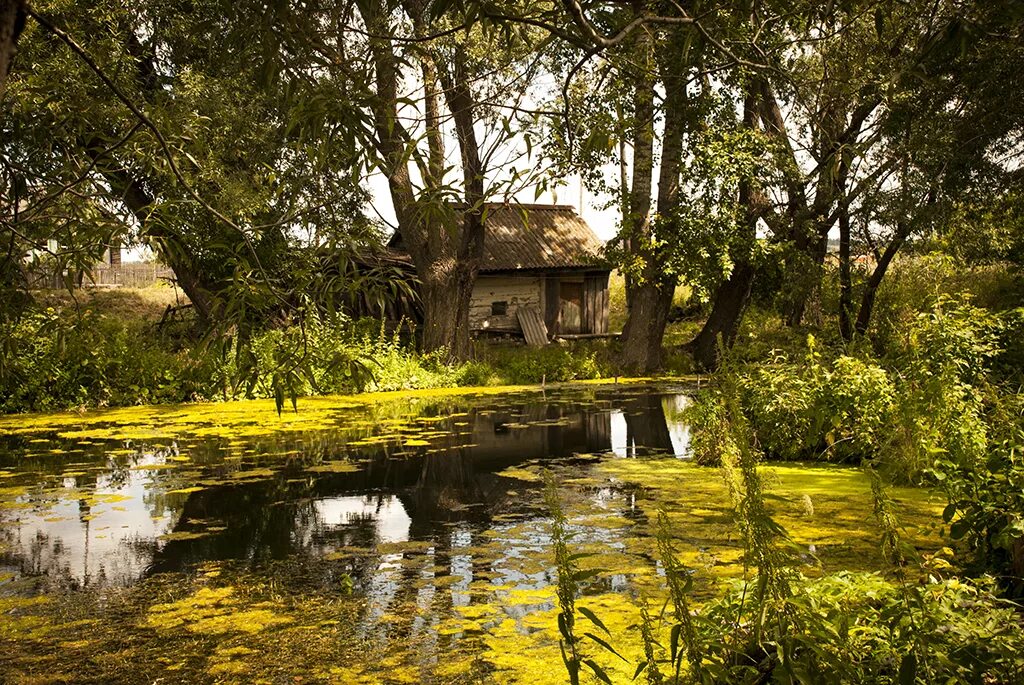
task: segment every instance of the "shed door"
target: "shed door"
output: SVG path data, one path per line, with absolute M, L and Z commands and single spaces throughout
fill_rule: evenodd
M 583 288 L 581 282 L 569 282 L 563 281 L 560 286 L 561 318 L 560 333 L 567 334 L 577 334 L 582 331 L 583 297 Z

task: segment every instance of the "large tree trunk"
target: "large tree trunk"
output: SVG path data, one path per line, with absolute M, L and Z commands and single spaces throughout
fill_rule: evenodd
M 646 281 L 635 288 L 633 300 L 622 336 L 622 350 L 620 364 L 629 371 L 646 373 L 655 370 L 662 364 L 663 358 L 662 343 L 672 301 L 673 289 L 666 288 L 661 282 Z
M 720 362 L 719 341 L 726 348 L 731 347 L 734 341 L 750 298 L 755 272 L 750 252 L 756 239 L 756 225 L 760 215 L 760 206 L 749 180 L 740 181 L 738 192 L 738 202 L 745 211 L 743 227 L 742 244 L 734 258 L 734 266 L 731 274 L 716 290 L 710 315 L 699 333 L 687 346 L 700 369 L 711 371 L 717 369 Z M 756 111 L 757 97 L 749 91 L 745 97 L 743 113 L 745 127 L 753 129 L 757 121 Z
M 820 291 L 827 251 L 827 237 L 832 224 L 824 225 L 826 219 L 822 218 L 816 225 L 815 232 L 802 244 L 797 244 L 798 253 L 804 259 L 796 265 L 795 276 L 800 279 L 796 289 L 784 312 L 786 323 L 790 328 L 800 326 L 806 314 L 808 305 Z
M 428 190 L 416 194 L 409 166 L 418 155 L 410 153 L 416 143 L 398 115 L 402 102 L 399 92 L 401 57 L 389 37 L 391 8 L 380 0 L 372 0 L 357 7 L 372 34 L 369 41 L 374 67 L 375 96 L 373 106 L 376 145 L 383 158 L 400 234 L 419 275 L 424 318 L 421 345 L 428 352 L 443 350 L 450 360 L 466 360 L 472 356 L 469 323 L 469 305 L 483 251 L 484 172 L 476 131 L 476 102 L 469 85 L 472 78 L 463 49 L 457 46 L 446 65 L 427 47 L 422 67 L 426 99 L 426 122 L 429 153 L 424 175 Z M 463 207 L 438 206 L 437 199 L 446 193 L 442 170 L 443 150 L 435 77 L 440 82 L 460 148 L 463 177 Z M 416 26 L 426 26 L 424 2 L 408 0 L 402 4 Z
M 730 348 L 734 342 L 745 311 L 748 305 L 755 276 L 755 269 L 748 259 L 742 259 L 736 263 L 730 276 L 717 289 L 714 297 L 712 310 L 703 328 L 688 345 L 692 355 L 699 368 L 706 371 L 715 371 L 720 363 L 720 343 L 726 349 Z
M 425 325 L 429 326 L 424 336 L 424 346 L 427 351 L 447 348 L 453 361 L 463 361 L 472 358 L 469 321 L 470 302 L 483 254 L 485 235 L 484 216 L 484 173 L 476 131 L 475 102 L 469 85 L 471 78 L 467 65 L 467 57 L 461 47 L 454 50 L 451 73 L 443 72 L 439 74 L 444 90 L 445 98 L 453 119 L 460 150 L 463 175 L 463 193 L 465 204 L 460 216 L 462 227 L 459 235 L 450 291 L 455 310 L 453 316 L 445 316 L 443 321 L 436 317 L 444 315 L 438 311 L 432 321 L 425 307 Z M 434 339 L 429 331 L 449 330 L 449 334 L 443 339 Z
M 26 18 L 26 0 L 0 0 L 0 98 L 5 92 L 7 79 L 16 50 L 17 40 L 24 26 Z
M 429 351 L 444 350 L 454 359 L 465 360 L 473 355 L 468 333 L 469 327 L 469 308 L 475 277 L 466 264 L 460 264 L 454 259 L 440 259 L 421 273 L 421 302 L 424 313 L 422 348 Z
M 642 247 L 637 251 L 645 264 L 641 278 L 627 285 L 630 304 L 622 334 L 622 348 L 621 363 L 626 369 L 647 373 L 661 366 L 663 360 L 662 343 L 677 279 L 666 275 L 664 257 L 652 244 L 654 237 L 649 223 L 645 218 L 637 244 Z M 670 221 L 677 211 L 679 199 L 679 178 L 682 156 L 683 136 L 687 121 L 687 104 L 686 81 L 681 76 L 678 45 L 673 45 L 660 61 L 662 82 L 665 88 L 665 122 L 659 178 L 657 211 L 661 221 Z M 641 188 L 646 194 L 646 212 L 650 209 L 650 176 L 652 169 L 653 149 L 644 149 L 643 160 L 647 165 L 643 170 L 646 178 Z M 637 100 L 645 102 L 649 95 L 653 99 L 653 84 L 646 83 L 637 85 L 648 90 L 647 95 L 638 95 Z M 646 130 L 641 136 L 645 148 L 649 143 Z M 638 186 L 634 175 L 634 192 Z

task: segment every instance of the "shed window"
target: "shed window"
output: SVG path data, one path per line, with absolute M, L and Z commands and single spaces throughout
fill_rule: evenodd
M 491 308 L 491 312 L 492 316 L 503 316 L 507 315 L 508 305 L 507 301 L 496 301 L 492 303 Z

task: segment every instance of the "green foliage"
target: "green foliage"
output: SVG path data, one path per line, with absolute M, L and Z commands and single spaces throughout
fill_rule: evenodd
M 700 678 L 703 655 L 703 647 L 698 639 L 696 627 L 691 611 L 690 595 L 693 584 L 692 571 L 684 566 L 678 559 L 667 514 L 663 511 L 659 511 L 657 534 L 657 542 L 659 557 L 663 566 L 673 612 L 674 623 L 670 631 L 670 660 L 677 681 L 685 658 L 689 666 L 689 672 L 696 680 Z M 646 614 L 646 606 L 642 606 L 642 628 L 644 630 L 645 652 L 648 662 L 648 682 L 660 681 L 660 675 L 647 647 L 648 618 Z
M 1024 674 L 1024 632 L 1018 606 L 1000 597 L 998 582 L 987 574 L 971 581 L 949 576 L 951 549 L 921 558 L 903 541 L 896 502 L 889 497 L 878 473 L 871 471 L 875 515 L 883 532 L 879 545 L 895 572 L 895 583 L 881 574 L 842 572 L 812 579 L 795 570 L 799 560 L 785 531 L 774 520 L 767 504 L 769 496 L 757 467 L 757 454 L 740 402 L 735 371 L 726 368 L 696 414 L 715 431 L 701 437 L 703 453 L 717 453 L 735 505 L 735 521 L 743 543 L 748 572 L 727 593 L 692 610 L 688 601 L 691 574 L 677 562 L 665 515 L 661 515 L 658 543 L 672 612 L 670 664 L 677 669 L 686 654 L 689 670 L 676 673 L 675 682 L 849 683 L 1017 682 Z M 1012 556 L 1021 552 L 1024 481 L 1017 451 L 1024 438 L 1022 430 L 1004 462 L 989 461 L 993 471 L 988 481 L 965 477 L 965 495 L 974 486 L 972 505 L 963 509 L 952 499 L 945 516 L 974 541 L 985 540 Z M 651 620 L 642 604 L 640 630 L 646 649 L 635 673 L 647 672 L 650 683 L 662 681 L 650 644 Z M 962 370 L 974 346 L 949 344 L 949 337 L 924 329 L 920 339 L 939 343 Z
M 883 355 L 902 349 L 907 343 L 907 334 L 920 313 L 931 310 L 941 298 L 969 298 L 979 307 L 996 310 L 1017 306 L 1020 302 L 1021 286 L 1019 274 L 1002 264 L 976 265 L 967 264 L 941 252 L 906 257 L 896 260 L 879 288 L 875 303 L 870 336 L 877 352 Z M 838 311 L 838 293 L 831 293 L 827 309 L 833 312 Z
M 1016 310 L 997 316 L 966 301 L 939 297 L 932 308 L 910 320 L 898 343 L 885 358 L 875 358 L 864 348 L 831 349 L 823 347 L 810 335 L 804 354 L 776 351 L 766 360 L 739 365 L 736 374 L 742 409 L 766 457 L 790 460 L 817 459 L 846 462 L 873 459 L 896 479 L 915 481 L 942 478 L 938 463 L 975 464 L 984 459 L 993 420 L 987 414 L 993 398 L 1007 396 L 1007 380 L 1018 378 L 1019 334 L 1024 320 Z M 690 411 L 695 431 L 693 442 L 695 458 L 702 463 L 719 463 L 721 455 L 716 452 L 722 444 L 721 409 L 712 395 L 699 399 Z
M 177 402 L 209 398 L 211 388 L 204 381 L 208 367 L 185 352 L 175 352 L 150 324 L 139 320 L 126 321 L 86 310 L 78 314 L 47 308 L 26 315 L 16 322 L 6 322 L 0 330 L 0 342 L 3 346 L 3 360 L 0 364 L 0 412 L 56 410 L 84 406 L 128 405 L 143 403 Z
M 580 639 L 575 632 L 576 614 L 575 600 L 579 590 L 578 577 L 580 572 L 576 557 L 570 553 L 568 546 L 569 537 L 568 523 L 560 502 L 556 484 L 551 475 L 547 473 L 545 485 L 545 500 L 552 518 L 551 533 L 557 575 L 558 623 L 562 658 L 568 674 L 571 685 L 578 685 L 582 658 L 579 648 Z
M 707 466 L 716 466 L 727 460 L 734 461 L 738 450 L 730 432 L 724 404 L 720 395 L 712 391 L 705 391 L 698 394 L 694 401 L 684 411 L 692 432 L 690 446 L 691 457 L 696 463 Z
M 610 637 L 609 629 L 591 610 L 576 606 L 576 599 L 581 589 L 582 583 L 598 574 L 600 570 L 580 568 L 579 561 L 593 555 L 586 553 L 570 553 L 569 544 L 574 534 L 569 530 L 569 523 L 560 501 L 556 482 L 549 471 L 544 474 L 545 502 L 551 515 L 551 534 L 557 580 L 556 589 L 559 611 L 558 620 L 561 654 L 571 685 L 579 685 L 581 666 L 586 666 L 598 680 L 611 685 L 611 680 L 600 665 L 593 658 L 587 658 L 583 651 L 583 639 L 588 639 L 621 658 L 617 651 L 603 638 L 592 632 L 584 632 L 581 636 L 577 630 L 577 613 L 581 614 L 591 623 Z
M 826 362 L 812 336 L 808 341 L 808 351 L 801 363 L 792 363 L 786 355 L 780 353 L 769 363 L 756 365 L 739 378 L 743 405 L 760 444 L 769 456 L 784 459 L 812 458 L 841 461 L 873 455 L 883 442 L 892 412 L 895 389 L 886 371 L 877 365 L 854 357 L 843 355 Z
M 325 321 L 314 315 L 298 325 L 272 329 L 259 333 L 248 345 L 239 340 L 231 351 L 224 377 L 225 383 L 234 382 L 230 395 L 235 396 L 242 390 L 247 397 L 265 396 L 274 397 L 280 412 L 286 398 L 290 399 L 294 408 L 297 397 L 315 394 L 329 394 L 365 390 L 374 379 L 371 358 L 358 346 L 352 345 L 345 338 L 347 320 L 340 316 Z
M 224 345 L 200 344 L 127 311 L 104 315 L 100 310 L 115 311 L 122 298 L 77 313 L 69 306 L 32 310 L 18 320 L 2 323 L 0 342 L 4 352 L 0 367 L 0 412 L 46 411 L 81 407 L 170 403 L 201 400 L 271 397 L 280 407 L 308 395 L 491 384 L 494 370 L 484 363 L 448 364 L 440 354 L 418 355 L 395 333 L 387 333 L 377 321 L 353 322 L 342 316 L 310 316 L 302 323 L 259 331 L 247 340 L 229 339 Z
M 607 359 L 607 348 L 582 344 L 550 346 L 544 348 L 502 347 L 485 348 L 481 350 L 483 361 L 491 365 L 504 382 L 511 384 L 535 384 L 543 382 L 558 382 L 599 378 L 613 375 L 610 364 Z
M 942 455 L 936 460 L 934 473 L 949 502 L 943 513 L 943 521 L 948 524 L 951 537 L 963 541 L 972 555 L 975 567 L 998 573 L 1015 596 L 1024 596 L 1024 401 L 1020 395 L 1011 395 L 1000 400 L 993 417 L 1002 423 L 999 439 L 990 441 L 984 458 L 967 461 L 958 461 Z
M 940 229 L 937 241 L 943 251 L 971 263 L 988 263 L 1007 260 L 1024 266 L 1024 194 L 1014 188 L 1000 187 L 988 196 L 972 198 L 957 206 L 947 225 Z
M 726 597 L 707 604 L 702 613 L 702 637 L 710 647 L 704 667 L 717 682 L 746 682 L 768 673 L 772 682 L 859 683 L 1017 682 L 1024 673 L 1024 636 L 1015 606 L 999 598 L 992 578 L 969 581 L 937 578 L 934 572 L 923 575 L 921 583 L 906 587 L 895 586 L 878 574 L 842 572 L 814 580 L 801 578 L 793 584 L 793 593 L 785 598 L 769 600 L 763 611 L 770 615 L 785 614 L 784 629 L 757 643 L 745 586 L 739 582 Z
M 211 336 L 202 341 L 193 340 L 187 321 L 157 325 L 161 306 L 131 292 L 82 295 L 85 306 L 80 312 L 70 299 L 56 296 L 41 299 L 43 308 L 29 309 L 20 319 L 4 321 L 0 330 L 0 344 L 4 352 L 0 365 L 0 412 L 42 411 L 90 406 L 106 406 L 263 397 L 276 398 L 280 409 L 302 396 L 429 388 L 558 382 L 612 375 L 607 346 L 583 343 L 539 349 L 478 345 L 478 361 L 451 363 L 442 352 L 419 354 L 399 330 L 391 330 L 376 319 L 352 320 L 341 314 L 308 314 L 303 321 L 223 338 Z
M 904 348 L 893 356 L 892 363 L 898 376 L 898 393 L 886 458 L 896 473 L 913 474 L 929 473 L 939 480 L 949 468 L 969 467 L 984 460 L 989 445 L 987 424 L 985 420 L 984 394 L 989 386 L 989 364 L 998 353 L 998 318 L 968 303 L 941 299 L 932 311 L 919 315 L 909 330 Z

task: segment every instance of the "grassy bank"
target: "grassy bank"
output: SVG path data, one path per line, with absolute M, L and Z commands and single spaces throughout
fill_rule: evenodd
M 170 287 L 155 287 L 143 289 L 83 290 L 73 293 L 39 293 L 36 307 L 17 322 L 3 324 L 4 361 L 0 367 L 0 413 L 33 412 L 100 407 L 407 390 L 551 383 L 616 377 L 610 345 L 602 341 L 577 341 L 535 350 L 514 342 L 477 342 L 474 361 L 452 365 L 438 355 L 416 353 L 409 341 L 384 329 L 378 321 L 337 318 L 308 321 L 305 327 L 274 328 L 257 333 L 246 346 L 224 346 L 221 341 L 197 338 L 188 311 L 167 312 L 182 303 L 180 294 Z

